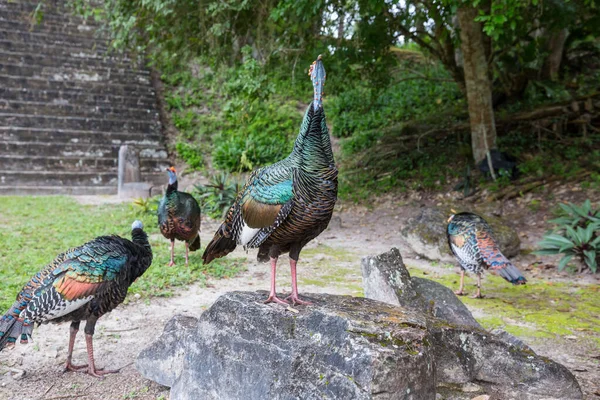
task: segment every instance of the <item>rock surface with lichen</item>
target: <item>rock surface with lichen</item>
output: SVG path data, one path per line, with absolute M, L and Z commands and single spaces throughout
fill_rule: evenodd
M 429 260 L 437 260 L 447 262 L 454 262 L 455 260 L 448 245 L 446 233 L 447 221 L 449 217 L 453 212 L 448 208 L 423 208 L 417 216 L 408 219 L 401 230 L 401 234 L 411 249 L 418 255 Z M 520 240 L 516 231 L 508 225 L 501 219 L 481 212 L 477 210 L 471 210 L 486 220 L 492 228 L 494 236 L 498 243 L 501 250 L 505 256 L 510 257 L 518 255 L 520 250 Z
M 395 247 L 389 251 L 376 256 L 368 256 L 363 258 L 361 264 L 365 297 L 387 303 L 417 310 L 438 318 L 454 325 L 464 325 L 483 329 L 468 309 L 456 296 L 452 290 L 439 283 L 427 279 L 412 277 L 404 264 L 400 251 Z
M 365 298 L 319 294 L 304 296 L 315 303 L 311 306 L 299 306 L 293 311 L 274 304 L 264 305 L 265 292 L 231 292 L 222 296 L 195 321 L 186 319 L 185 323 L 168 323 L 163 335 L 140 354 L 136 364 L 143 375 L 151 379 L 158 376 L 168 377 L 162 384 L 170 386 L 172 399 L 413 399 L 457 398 L 469 387 L 468 399 L 480 394 L 492 394 L 508 399 L 582 399 L 578 384 L 567 369 L 526 349 L 516 347 L 484 331 L 472 327 L 456 326 L 417 310 L 388 304 Z M 166 368 L 170 371 L 155 371 Z

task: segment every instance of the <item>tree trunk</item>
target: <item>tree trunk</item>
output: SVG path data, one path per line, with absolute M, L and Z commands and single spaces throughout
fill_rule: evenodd
M 485 158 L 489 150 L 496 148 L 496 133 L 492 103 L 492 92 L 487 62 L 485 54 L 485 44 L 481 24 L 475 21 L 478 14 L 477 9 L 470 7 L 462 7 L 457 10 L 460 29 L 461 46 L 464 62 L 464 76 L 466 87 L 472 142 L 473 157 L 476 164 Z
M 552 33 L 548 42 L 548 46 L 550 53 L 545 61 L 543 68 L 543 77 L 555 81 L 557 81 L 563 55 L 565 42 L 568 36 L 568 29 L 565 28 Z

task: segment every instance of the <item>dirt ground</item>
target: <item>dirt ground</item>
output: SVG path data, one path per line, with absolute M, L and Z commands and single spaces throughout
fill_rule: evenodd
M 120 399 L 169 399 L 169 389 L 141 377 L 133 364 L 138 353 L 161 334 L 163 326 L 175 314 L 198 316 L 220 295 L 231 290 L 267 290 L 269 285 L 269 270 L 267 265 L 256 263 L 254 250 L 246 254 L 239 248 L 231 256 L 248 257 L 247 270 L 235 278 L 209 281 L 208 287 L 194 285 L 180 291 L 178 295 L 170 298 L 131 299 L 98 321 L 95 338 L 97 365 L 123 369 L 120 373 L 99 380 L 82 373 L 63 373 L 69 330 L 68 324 L 41 326 L 34 331 L 34 344 L 20 345 L 0 353 L 0 400 L 9 399 L 89 399 L 93 400 Z M 336 294 L 362 295 L 360 260 L 363 256 L 381 253 L 393 247 L 399 248 L 407 264 L 425 270 L 433 268 L 430 263 L 412 254 L 403 241 L 400 232 L 405 221 L 422 207 L 451 202 L 465 210 L 472 206 L 468 203 L 459 201 L 449 196 L 426 196 L 416 193 L 381 199 L 369 209 L 339 203 L 329 228 L 304 249 L 298 268 L 300 294 L 325 292 Z M 558 199 L 578 202 L 591 194 L 567 187 L 552 188 L 555 199 L 549 202 L 547 191 L 504 203 L 500 207 L 492 205 L 489 210 L 511 221 L 521 238 L 523 249 L 531 249 L 548 227 L 543 221 Z M 528 343 L 535 351 L 567 366 L 577 377 L 585 393 L 586 399 L 600 399 L 600 348 L 575 340 L 558 338 L 534 341 Z M 289 291 L 290 281 L 287 257 L 281 257 L 278 272 L 278 291 Z M 73 362 L 80 363 L 87 361 L 82 329 L 76 343 Z M 203 221 L 202 242 L 207 244 L 218 225 L 216 221 Z M 516 265 L 524 269 L 536 259 L 533 255 L 517 256 Z M 599 278 L 589 275 L 578 278 L 585 285 L 599 285 Z M 566 275 L 547 270 L 544 280 L 565 279 Z M 85 198 L 86 204 L 113 200 Z

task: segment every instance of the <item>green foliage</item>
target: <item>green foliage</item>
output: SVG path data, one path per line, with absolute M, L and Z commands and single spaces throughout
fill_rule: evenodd
M 446 71 L 438 63 L 431 65 L 410 62 L 403 64 L 396 76 L 399 82 L 391 84 L 382 90 L 372 87 L 365 82 L 356 84 L 334 97 L 327 103 L 328 111 L 334 126 L 333 134 L 338 137 L 346 137 L 353 136 L 358 143 L 346 142 L 347 149 L 351 152 L 359 151 L 370 146 L 379 136 L 379 130 L 383 127 L 421 118 L 428 116 L 434 113 L 439 114 L 440 110 L 459 109 L 464 104 L 460 99 L 461 95 L 456 84 L 449 77 Z M 417 68 L 422 72 L 414 72 Z
M 133 201 L 133 205 L 137 215 L 152 215 L 156 217 L 159 204 L 162 196 L 155 196 L 148 198 L 138 198 Z
M 548 255 L 563 254 L 563 258 L 559 261 L 558 269 L 563 270 L 573 258 L 578 259 L 581 264 L 579 272 L 586 268 L 595 273 L 598 268 L 598 263 L 600 260 L 600 211 L 593 211 L 591 208 L 591 202 L 588 199 L 581 207 L 573 204 L 560 204 L 561 212 L 560 217 L 551 221 L 557 225 L 555 230 L 545 235 L 543 239 L 539 244 L 540 248 L 535 254 L 542 255 Z
M 179 155 L 187 164 L 191 170 L 199 170 L 203 168 L 203 159 L 199 147 L 183 142 L 178 142 L 176 145 L 176 149 Z
M 203 265 L 201 257 L 202 251 L 190 254 L 190 267 L 186 268 L 183 261 L 184 247 L 177 247 L 176 266 L 167 268 L 170 256 L 169 240 L 164 239 L 158 230 L 156 214 L 151 212 L 137 212 L 131 204 L 81 205 L 74 198 L 58 196 L 48 197 L 4 196 L 1 200 L 0 224 L 3 228 L 3 233 L 0 237 L 0 273 L 3 280 L 0 289 L 0 310 L 6 310 L 13 302 L 17 293 L 32 276 L 62 252 L 72 247 L 78 246 L 100 235 L 117 234 L 130 239 L 131 231 L 131 223 L 137 218 L 143 222 L 145 231 L 149 234 L 154 256 L 152 266 L 131 287 L 129 293 L 138 293 L 145 297 L 170 295 L 182 286 L 206 279 L 206 275 L 216 277 L 229 277 L 235 275 L 245 267 L 241 260 L 229 258 L 216 260 L 207 266 Z
M 216 219 L 224 217 L 230 207 L 234 202 L 241 187 L 239 182 L 225 173 L 221 173 L 212 176 L 210 182 L 205 185 L 199 184 L 194 187 L 203 213 Z
M 218 168 L 230 172 L 249 171 L 257 167 L 273 163 L 287 156 L 293 147 L 293 142 L 302 117 L 300 113 L 290 104 L 278 104 L 274 102 L 258 103 L 253 107 L 230 114 L 228 127 L 215 140 L 215 148 L 212 154 L 214 165 Z

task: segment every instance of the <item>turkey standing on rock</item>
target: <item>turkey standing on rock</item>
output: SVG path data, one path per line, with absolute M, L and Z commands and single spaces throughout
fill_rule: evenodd
M 325 70 L 320 56 L 311 66 L 309 73 L 313 82 L 314 90 L 314 99 L 307 109 L 292 152 L 287 158 L 272 165 L 254 171 L 237 197 L 204 253 L 203 258 L 206 264 L 233 251 L 237 245 L 242 245 L 246 248 L 259 248 L 258 260 L 264 262 L 271 260 L 271 285 L 270 294 L 265 303 L 272 302 L 289 304 L 277 297 L 275 288 L 276 264 L 280 254 L 289 252 L 292 282 L 292 292 L 288 298 L 294 304 L 311 304 L 298 298 L 296 274 L 296 266 L 301 249 L 311 240 L 317 237 L 327 226 L 330 220 L 337 197 L 337 169 L 335 165 L 322 103 L 323 88 L 325 80 Z
M 465 212 L 451 215 L 448 221 L 447 231 L 448 243 L 453 253 L 459 262 L 461 269 L 460 289 L 454 293 L 458 295 L 463 295 L 464 279 L 465 270 L 477 274 L 477 292 L 474 298 L 482 298 L 481 291 L 481 274 L 484 269 L 491 269 L 508 281 L 516 285 L 525 284 L 526 280 L 521 273 L 500 251 L 493 237 L 491 228 L 483 218 L 475 214 Z
M 158 208 L 158 222 L 161 233 L 166 238 L 171 240 L 171 256 L 169 266 L 175 265 L 174 260 L 174 251 L 175 239 L 184 241 L 186 246 L 185 265 L 188 266 L 188 250 L 195 251 L 200 248 L 200 238 L 199 233 L 201 221 L 201 213 L 199 205 L 192 195 L 177 190 L 178 185 L 175 167 L 171 167 L 166 169 L 169 175 L 169 182 L 166 193 L 163 197 Z
M 52 323 L 71 321 L 69 345 L 65 369 L 71 371 L 86 369 L 88 374 L 97 377 L 110 373 L 116 373 L 120 370 L 104 370 L 96 368 L 93 350 L 93 338 L 96 322 L 101 316 L 115 308 L 124 301 L 129 287 L 152 263 L 152 251 L 141 221 L 135 221 L 132 225 L 132 241 L 116 236 L 101 236 L 79 247 L 71 249 L 61 254 L 28 282 L 18 295 L 16 301 L 9 310 L 0 320 L 0 350 L 7 346 L 13 346 L 20 335 L 20 343 L 27 343 L 33 331 L 33 324 Z M 75 338 L 82 320 L 86 320 L 85 333 L 88 356 L 88 365 L 75 366 L 71 362 Z

